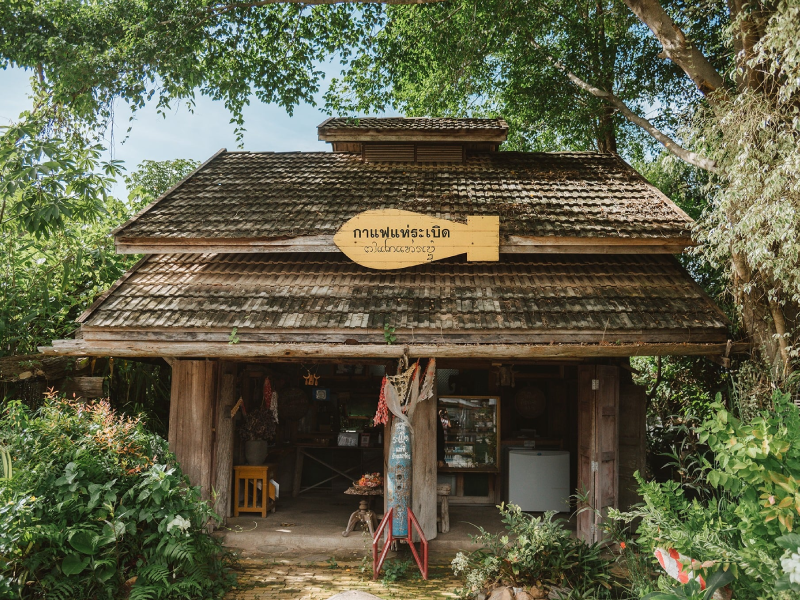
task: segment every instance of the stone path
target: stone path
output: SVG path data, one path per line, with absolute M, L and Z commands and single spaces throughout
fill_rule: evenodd
M 307 562 L 303 557 L 293 558 L 281 557 L 277 558 L 242 558 L 239 562 L 237 587 L 226 596 L 226 600 L 326 600 L 332 596 L 350 590 L 365 591 L 382 599 L 423 600 L 441 600 L 458 598 L 455 591 L 460 585 L 447 564 L 429 565 L 429 581 L 423 581 L 415 565 L 409 566 L 404 575 L 394 583 L 384 580 L 373 581 L 371 577 L 371 564 L 366 573 L 362 573 L 362 562 L 343 562 L 335 560 Z M 392 559 L 397 563 L 406 557 Z

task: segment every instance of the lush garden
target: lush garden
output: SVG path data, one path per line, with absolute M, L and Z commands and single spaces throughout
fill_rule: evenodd
M 50 396 L 35 413 L 20 402 L 6 401 L 0 421 L 0 434 L 5 466 L 0 484 L 0 598 L 95 599 L 141 599 L 220 598 L 234 583 L 229 556 L 208 532 L 208 525 L 216 519 L 207 502 L 200 499 L 199 489 L 191 487 L 162 438 L 149 432 L 140 421 L 114 413 L 107 402 L 87 403 Z

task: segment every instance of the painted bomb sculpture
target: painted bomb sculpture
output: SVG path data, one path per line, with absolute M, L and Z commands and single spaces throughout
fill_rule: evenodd
M 386 478 L 386 489 L 387 507 L 392 510 L 392 532 L 395 537 L 405 537 L 408 533 L 408 513 L 412 499 L 412 468 L 413 429 L 411 422 L 416 405 L 420 402 L 432 397 L 436 366 L 435 359 L 430 359 L 423 377 L 418 362 L 410 368 L 405 369 L 405 362 L 402 358 L 398 376 L 387 376 L 384 380 L 380 403 L 386 406 L 377 408 L 376 423 L 387 421 L 379 419 L 378 415 L 387 414 L 381 408 L 387 408 L 395 417 L 392 421 L 388 463 Z

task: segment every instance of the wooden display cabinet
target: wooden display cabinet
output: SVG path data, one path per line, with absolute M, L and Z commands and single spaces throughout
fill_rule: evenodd
M 446 420 L 449 424 L 445 429 L 445 466 L 440 466 L 438 472 L 453 485 L 453 492 L 450 500 L 454 503 L 496 504 L 499 500 L 501 487 L 500 482 L 500 442 L 499 435 L 500 413 L 500 399 L 496 396 L 439 396 L 437 410 L 440 419 L 446 415 Z

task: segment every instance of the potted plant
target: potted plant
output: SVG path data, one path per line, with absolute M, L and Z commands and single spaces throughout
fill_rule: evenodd
M 268 444 L 274 438 L 276 431 L 276 423 L 272 412 L 264 406 L 249 413 L 245 417 L 243 426 L 239 430 L 241 438 L 244 443 L 245 457 L 249 465 L 263 465 L 268 455 Z

